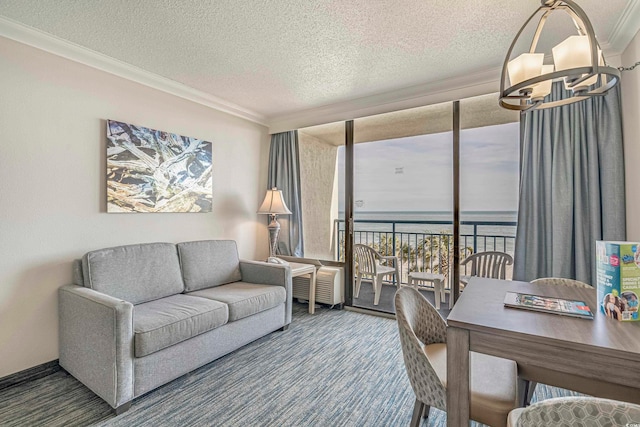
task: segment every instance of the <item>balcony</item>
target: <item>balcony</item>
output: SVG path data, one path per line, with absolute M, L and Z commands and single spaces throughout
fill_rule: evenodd
M 401 283 L 407 285 L 409 272 L 423 271 L 443 274 L 446 278 L 446 287 L 450 288 L 450 279 L 453 275 L 452 264 L 453 255 L 452 234 L 452 223 L 448 221 L 382 220 L 354 220 L 354 243 L 361 243 L 373 247 L 383 255 L 395 255 L 399 258 Z M 460 240 L 460 260 L 473 253 L 488 251 L 499 251 L 514 255 L 516 221 L 461 221 Z M 393 296 L 396 288 L 384 285 L 379 306 L 373 306 L 373 293 L 370 282 L 363 281 L 360 297 L 353 302 L 355 306 L 393 313 Z M 335 255 L 336 260 L 344 261 L 344 242 L 345 232 L 343 220 L 335 220 L 334 225 L 334 241 L 338 242 Z M 443 304 L 441 311 L 444 315 L 448 314 L 448 304 Z M 424 292 L 426 296 L 433 302 L 433 292 Z M 460 274 L 467 274 L 464 268 Z M 507 271 L 507 276 L 511 277 L 511 272 Z M 395 285 L 388 281 L 387 285 Z

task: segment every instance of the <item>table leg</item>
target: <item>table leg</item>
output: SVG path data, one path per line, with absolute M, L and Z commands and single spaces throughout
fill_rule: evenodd
M 434 286 L 434 290 L 435 308 L 439 310 L 441 305 L 441 295 L 443 291 L 440 282 L 436 280 L 432 282 Z
M 517 393 L 518 405 L 521 407 L 525 407 L 527 398 L 529 383 L 525 380 L 518 376 L 517 381 Z
M 469 423 L 469 378 L 470 373 L 469 354 L 469 331 L 463 329 L 452 327 L 447 327 L 447 427 L 468 427 Z
M 310 315 L 315 313 L 315 308 L 316 286 L 316 271 L 314 268 L 314 270 L 310 275 L 310 279 L 309 300 L 309 311 Z

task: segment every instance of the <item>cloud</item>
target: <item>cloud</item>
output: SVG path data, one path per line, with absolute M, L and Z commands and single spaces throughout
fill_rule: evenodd
M 355 199 L 364 201 L 363 210 L 423 211 L 450 210 L 452 205 L 452 177 L 453 171 L 452 132 L 357 144 L 354 148 L 355 164 Z M 461 131 L 461 152 L 460 156 L 461 178 L 461 207 L 465 210 L 517 210 L 519 155 L 519 123 L 508 124 L 465 130 Z M 344 149 L 339 151 L 340 199 L 340 208 L 343 209 Z

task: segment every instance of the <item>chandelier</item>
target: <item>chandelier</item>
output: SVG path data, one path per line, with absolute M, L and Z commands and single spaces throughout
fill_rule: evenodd
M 618 69 L 607 66 L 590 21 L 582 9 L 571 0 L 541 0 L 542 4 L 525 23 L 517 34 L 507 53 L 502 70 L 499 104 L 504 108 L 521 111 L 550 108 L 569 104 L 587 99 L 592 96 L 603 95 L 618 83 L 620 76 Z M 578 32 L 552 48 L 553 63 L 545 59 L 545 52 L 535 52 L 540 36 L 549 15 L 558 11 L 566 12 L 572 19 Z M 535 17 L 541 15 L 528 52 L 511 59 L 514 48 L 524 30 Z M 551 93 L 553 80 L 563 80 L 565 88 L 571 91 L 572 96 L 561 100 L 545 102 L 545 97 Z M 508 74 L 510 87 L 505 87 Z

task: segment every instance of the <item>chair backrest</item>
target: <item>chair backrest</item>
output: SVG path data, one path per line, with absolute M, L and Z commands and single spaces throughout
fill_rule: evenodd
M 410 287 L 402 287 L 396 292 L 395 299 L 396 316 L 405 366 L 410 382 L 417 399 L 426 404 L 446 411 L 446 391 L 435 371 L 431 365 L 423 349 L 424 345 L 446 342 L 446 322 L 432 305 L 416 290 Z
M 539 278 L 530 282 L 536 284 L 541 284 L 558 285 L 572 287 L 588 288 L 592 288 L 592 286 L 578 280 L 562 278 L 549 277 L 547 278 Z
M 590 397 L 565 397 L 548 399 L 525 408 L 521 413 L 517 421 L 517 427 L 527 427 L 552 425 L 586 425 L 594 427 L 636 425 L 640 422 L 640 405 L 606 399 Z
M 359 272 L 362 274 L 371 275 L 375 275 L 377 271 L 377 266 L 376 259 L 378 255 L 376 251 L 372 248 L 366 245 L 362 244 L 354 244 L 353 249 L 354 258 L 355 262 L 358 266 Z
M 485 252 L 480 252 L 469 256 L 460 263 L 461 266 L 465 266 L 470 263 L 470 272 L 467 270 L 467 275 L 480 277 L 500 279 L 506 279 L 506 267 L 513 264 L 513 258 L 508 253 L 493 251 L 489 251 Z

